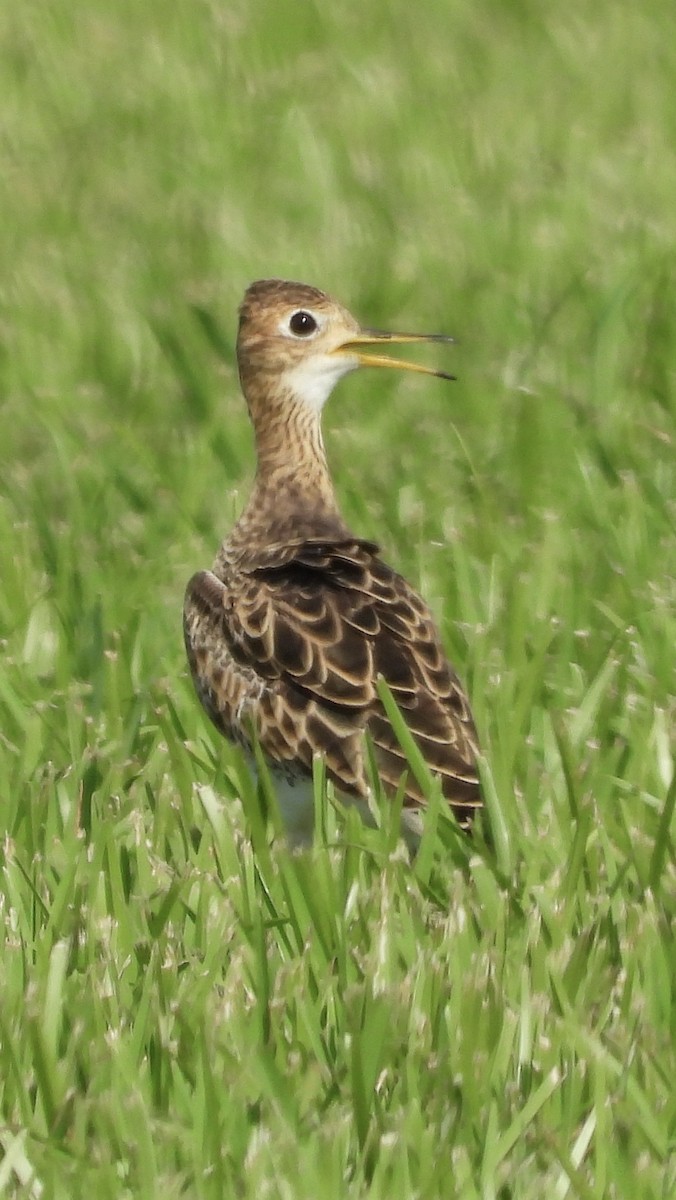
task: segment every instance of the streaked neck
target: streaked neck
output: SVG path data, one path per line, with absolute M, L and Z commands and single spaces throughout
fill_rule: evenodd
M 255 482 L 249 501 L 229 540 L 231 546 L 242 546 L 255 543 L 268 545 L 310 538 L 342 537 L 349 534 L 339 511 L 323 444 L 320 413 L 290 395 L 275 395 L 249 400 L 255 435 L 257 466 Z

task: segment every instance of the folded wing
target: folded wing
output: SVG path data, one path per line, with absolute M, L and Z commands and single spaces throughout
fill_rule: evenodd
M 382 782 L 393 791 L 406 773 L 405 805 L 415 810 L 425 802 L 383 708 L 376 686 L 379 675 L 385 679 L 430 770 L 439 776 L 444 793 L 462 824 L 468 824 L 481 801 L 476 766 L 477 740 L 468 702 L 444 654 L 438 634 L 426 605 L 402 578 L 382 562 L 373 543 L 355 540 L 333 543 L 305 541 L 296 545 L 271 546 L 219 577 L 202 571 L 189 582 L 185 605 L 185 639 L 196 689 L 209 715 L 226 736 L 245 741 L 255 736 L 272 763 L 294 772 L 300 763 L 311 774 L 314 754 L 321 754 L 335 786 L 349 796 L 364 797 L 369 787 L 364 762 L 364 732 L 370 734 Z

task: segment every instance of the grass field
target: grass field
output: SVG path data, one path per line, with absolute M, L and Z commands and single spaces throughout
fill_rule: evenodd
M 0 549 L 0 799 L 4 837 L 0 854 L 0 1195 L 10 1197 L 385 1200 L 667 1200 L 676 1195 L 674 741 L 676 721 L 676 9 L 658 1 L 599 0 L 302 5 L 286 0 L 73 0 L 66 6 L 28 0 L 0 12 Z M 412 868 L 385 819 L 380 831 L 338 821 L 317 790 L 320 827 L 313 853 L 293 858 L 262 829 L 252 785 L 235 754 L 206 727 L 186 674 L 180 626 L 183 586 L 194 569 L 208 565 L 241 505 L 252 474 L 252 442 L 233 362 L 235 308 L 248 281 L 271 274 L 324 286 L 372 326 L 446 330 L 460 339 L 439 364 L 457 372 L 457 384 L 365 373 L 342 384 L 326 411 L 327 440 L 345 514 L 430 600 L 459 673 L 468 684 L 485 752 L 486 819 L 470 844 L 433 820 Z

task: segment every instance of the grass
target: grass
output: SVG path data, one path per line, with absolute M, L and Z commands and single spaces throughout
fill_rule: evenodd
M 675 14 L 662 3 L 572 3 L 325 5 L 76 0 L 67 9 L 31 0 L 1 13 L 0 545 L 0 807 L 4 832 L 0 880 L 0 1195 L 28 1197 L 332 1197 L 668 1200 L 676 1189 L 674 1076 L 676 411 Z M 337 819 L 318 778 L 319 835 L 313 853 L 293 858 L 265 831 L 254 790 L 236 753 L 213 738 L 190 691 L 180 637 L 181 590 L 193 569 L 208 564 L 239 507 L 251 472 L 251 441 L 233 364 L 234 309 L 247 281 L 271 273 L 324 285 L 372 325 L 447 329 L 460 339 L 449 360 L 458 384 L 363 375 L 344 383 L 327 411 L 327 436 L 346 518 L 425 591 L 472 697 L 485 751 L 486 821 L 469 845 L 436 810 L 413 868 L 400 849 L 387 812 L 378 831 Z

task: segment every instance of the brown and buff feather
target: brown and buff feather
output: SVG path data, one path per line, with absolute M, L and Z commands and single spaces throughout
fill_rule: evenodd
M 349 330 L 357 328 L 351 317 L 316 290 L 274 281 L 250 289 L 242 309 L 238 350 L 241 376 L 256 434 L 259 470 L 250 502 L 210 571 L 197 572 L 187 586 L 184 613 L 185 644 L 197 694 L 213 722 L 227 738 L 249 744 L 253 734 L 274 771 L 293 779 L 312 775 L 313 757 L 321 754 L 329 777 L 343 797 L 365 800 L 369 792 L 364 735 L 371 737 L 381 782 L 393 793 L 405 776 L 405 809 L 423 808 L 425 799 L 387 718 L 376 687 L 380 676 L 386 681 L 431 772 L 440 778 L 442 789 L 460 823 L 467 827 L 480 803 L 476 733 L 466 696 L 447 660 L 429 610 L 418 594 L 379 557 L 377 545 L 352 536 L 339 514 L 325 458 L 318 418 L 268 366 L 281 355 L 274 334 L 266 340 L 265 308 L 334 306 Z
M 186 598 L 186 646 L 199 695 L 214 723 L 229 739 L 242 739 L 252 727 L 271 763 L 295 769 L 300 764 L 310 776 L 314 754 L 323 755 L 329 777 L 344 796 L 365 798 L 369 792 L 364 756 L 364 732 L 372 738 L 382 782 L 395 790 L 407 769 L 406 759 L 386 716 L 375 685 L 379 675 L 386 680 L 431 771 L 439 775 L 443 790 L 461 823 L 467 825 L 479 801 L 476 767 L 476 735 L 466 698 L 441 649 L 438 635 L 426 606 L 404 580 L 381 561 L 373 544 L 354 541 L 332 543 L 307 541 L 293 547 L 267 548 L 261 559 L 222 573 L 200 572 L 189 583 Z M 418 784 L 408 771 L 404 804 L 416 808 L 425 803 Z

